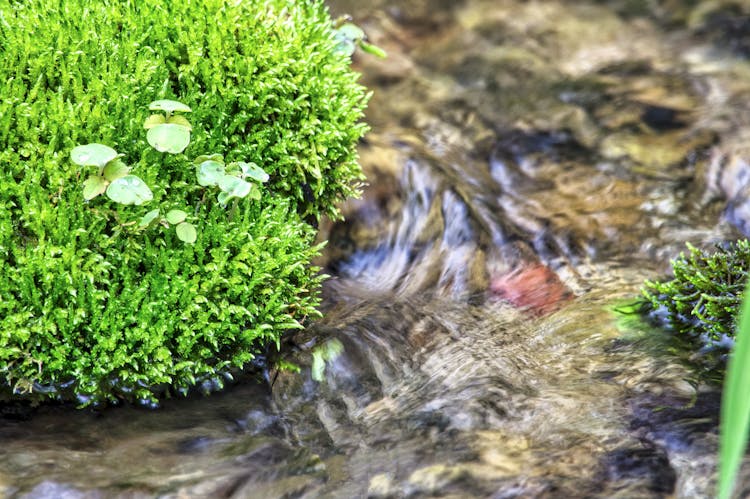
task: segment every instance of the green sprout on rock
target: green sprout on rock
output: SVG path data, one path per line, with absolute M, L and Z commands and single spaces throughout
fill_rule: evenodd
M 89 176 L 83 183 L 83 196 L 86 201 L 90 201 L 104 192 L 111 200 L 124 205 L 141 205 L 153 199 L 153 193 L 142 179 L 134 175 L 129 174 L 130 170 L 128 166 L 123 163 L 120 155 L 112 148 L 101 144 L 94 143 L 75 147 L 71 152 L 71 161 L 80 166 L 94 166 L 98 168 L 98 172 Z
M 177 112 L 192 112 L 191 108 L 184 104 L 173 100 L 163 99 L 151 102 L 148 108 L 152 111 L 161 111 L 165 114 L 152 114 L 145 121 L 143 127 L 148 130 L 147 141 L 153 148 L 160 152 L 165 152 L 173 154 L 178 154 L 184 151 L 190 143 L 190 134 L 192 127 L 190 123 L 184 116 L 173 114 Z

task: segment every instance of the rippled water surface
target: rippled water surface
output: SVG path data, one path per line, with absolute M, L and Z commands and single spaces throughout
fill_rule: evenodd
M 367 116 L 373 130 L 359 148 L 369 183 L 362 198 L 346 204 L 346 221 L 321 225 L 321 236 L 331 240 L 320 263 L 332 277 L 325 286 L 325 318 L 287 339 L 282 358 L 303 367 L 301 374 L 268 369 L 265 381 L 244 380 L 212 397 L 167 401 L 161 409 L 114 408 L 94 413 L 47 406 L 35 412 L 5 408 L 0 423 L 0 493 L 12 497 L 528 497 L 551 498 L 590 497 L 640 498 L 712 496 L 714 484 L 719 388 L 701 377 L 687 351 L 664 332 L 615 311 L 635 296 L 643 280 L 664 275 L 686 241 L 703 247 L 750 233 L 750 179 L 746 138 L 750 137 L 750 8 L 740 1 L 590 2 L 487 0 L 357 1 L 331 1 L 334 13 L 349 13 L 390 56 L 384 61 L 357 53 L 354 63 L 374 93 Z M 316 380 L 325 352 L 340 351 Z

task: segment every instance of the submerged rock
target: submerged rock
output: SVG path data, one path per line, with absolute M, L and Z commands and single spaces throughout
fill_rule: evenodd
M 546 314 L 552 312 L 573 298 L 573 294 L 565 286 L 557 275 L 547 267 L 539 264 L 526 267 L 517 268 L 509 273 L 495 277 L 490 284 L 490 291 L 495 295 L 510 302 L 515 306 L 539 314 Z
M 59 483 L 52 481 L 43 481 L 27 493 L 19 496 L 20 499 L 101 499 L 106 496 L 100 491 L 84 491 L 63 483 Z M 130 497 L 138 497 L 138 495 L 134 495 Z M 139 496 L 145 498 L 145 494 Z

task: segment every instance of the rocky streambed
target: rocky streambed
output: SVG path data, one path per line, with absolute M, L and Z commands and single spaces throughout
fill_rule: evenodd
M 390 56 L 384 61 L 359 53 L 353 61 L 374 93 L 367 117 L 373 128 L 359 150 L 369 181 L 362 198 L 346 205 L 346 221 L 321 225 L 321 238 L 331 239 L 320 262 L 331 277 L 325 288 L 325 318 L 288 337 L 280 360 L 300 367 L 300 373 L 260 364 L 265 380 L 246 379 L 213 396 L 171 400 L 155 411 L 123 406 L 94 412 L 47 406 L 33 412 L 6 410 L 0 422 L 0 493 L 10 497 L 643 497 L 709 497 L 713 493 L 720 386 L 702 377 L 687 349 L 668 334 L 618 311 L 637 294 L 644 279 L 662 276 L 687 241 L 703 248 L 750 233 L 750 171 L 746 138 L 750 136 L 750 11 L 743 2 L 583 2 L 502 0 L 341 2 L 330 2 L 334 13 L 349 13 Z

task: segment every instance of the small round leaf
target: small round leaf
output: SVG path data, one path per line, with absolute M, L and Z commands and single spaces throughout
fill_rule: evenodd
M 186 211 L 174 209 L 168 212 L 165 216 L 167 222 L 173 225 L 179 224 L 185 221 L 187 215 Z
M 334 49 L 335 54 L 340 54 L 346 57 L 352 56 L 356 50 L 356 46 L 354 41 L 347 39 L 341 38 L 343 39 L 337 39 L 337 44 Z
M 175 115 L 170 117 L 167 121 L 167 123 L 171 124 L 180 125 L 185 127 L 189 129 L 187 130 L 192 130 L 192 126 L 188 120 L 183 116 L 179 115 Z
M 175 229 L 177 237 L 182 241 L 188 244 L 194 243 L 197 239 L 197 232 L 195 227 L 191 224 L 187 222 L 183 222 L 178 224 Z
M 269 175 L 260 167 L 256 164 L 252 162 L 238 162 L 236 163 L 232 163 L 237 165 L 240 169 L 243 177 L 247 177 L 260 182 L 267 182 L 269 179 Z
M 149 129 L 147 135 L 147 142 L 159 152 L 167 152 L 173 154 L 181 153 L 189 145 L 190 139 L 190 130 L 184 126 L 173 124 L 162 124 Z
M 232 196 L 225 192 L 220 192 L 217 197 L 217 199 L 219 203 L 222 207 L 225 207 L 230 199 L 232 198 Z
M 143 127 L 146 129 L 150 129 L 158 125 L 166 123 L 166 119 L 164 115 L 158 114 L 153 114 L 148 117 L 145 121 Z
M 258 188 L 256 184 L 251 184 L 251 189 L 249 195 L 248 193 L 248 198 L 251 199 L 256 200 L 260 200 L 261 198 L 261 192 L 259 188 Z
M 86 201 L 90 200 L 105 192 L 108 183 L 105 178 L 99 175 L 90 175 L 83 183 L 83 196 Z
M 105 178 L 110 182 L 122 177 L 126 176 L 130 170 L 128 166 L 118 158 L 116 158 L 106 164 L 102 172 Z
M 71 160 L 76 164 L 83 166 L 93 166 L 102 167 L 109 162 L 117 157 L 117 153 L 113 148 L 101 144 L 94 143 L 75 147 L 71 152 Z
M 204 187 L 218 185 L 220 180 L 225 176 L 225 169 L 223 164 L 213 160 L 207 160 L 197 166 L 196 171 L 198 184 Z
M 191 112 L 191 108 L 184 104 L 177 101 L 166 99 L 154 101 L 149 104 L 149 110 L 163 111 L 170 113 L 175 111 L 180 112 Z
M 199 165 L 204 162 L 209 160 L 224 164 L 223 155 L 216 153 L 218 154 L 205 155 L 201 155 L 195 158 L 193 162 L 195 165 Z
M 244 198 L 246 196 L 250 193 L 252 185 L 243 179 L 229 175 L 224 175 L 219 181 L 219 188 L 230 197 Z
M 128 175 L 117 179 L 110 184 L 106 191 L 107 196 L 114 201 L 126 205 L 141 205 L 153 199 L 153 194 L 145 182 L 135 175 Z
M 159 209 L 154 209 L 145 214 L 141 219 L 138 224 L 139 228 L 144 228 L 152 224 L 159 217 L 160 213 Z
M 223 191 L 229 193 L 235 188 L 237 184 L 243 180 L 233 175 L 224 175 L 219 179 L 218 184 L 219 188 Z
M 338 39 L 344 39 L 353 41 L 357 41 L 361 40 L 365 38 L 365 34 L 363 30 L 358 26 L 354 24 L 350 23 L 346 23 L 337 29 L 334 36 Z

